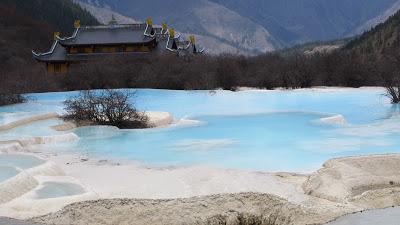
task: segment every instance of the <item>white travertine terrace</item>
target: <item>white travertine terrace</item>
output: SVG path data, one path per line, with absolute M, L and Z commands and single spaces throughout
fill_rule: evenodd
M 148 116 L 149 120 L 148 122 L 150 127 L 165 127 L 169 125 L 173 122 L 173 118 L 171 114 L 167 112 L 159 112 L 149 111 L 144 113 Z
M 296 207 L 302 207 L 315 213 L 318 217 L 318 221 L 327 221 L 342 215 L 366 209 L 379 208 L 400 204 L 400 155 L 389 155 L 369 156 L 332 159 L 325 163 L 323 168 L 312 174 L 306 175 L 299 174 L 258 172 L 250 171 L 215 168 L 206 166 L 196 166 L 165 168 L 149 168 L 132 163 L 124 164 L 104 160 L 88 158 L 84 160 L 76 155 L 47 154 L 40 152 L 40 145 L 63 141 L 75 141 L 78 137 L 74 134 L 67 131 L 74 127 L 70 124 L 63 128 L 57 127 L 65 133 L 50 136 L 26 138 L 19 140 L 0 141 L 0 152 L 8 153 L 19 152 L 25 153 L 34 152 L 34 156 L 40 156 L 47 161 L 41 165 L 24 170 L 14 177 L 0 183 L 0 216 L 6 216 L 23 219 L 54 212 L 71 203 L 104 198 L 147 198 L 151 199 L 184 198 L 214 194 L 229 193 L 255 192 L 278 196 Z M 34 194 L 44 183 L 49 181 L 73 183 L 82 186 L 85 190 L 84 194 L 48 199 L 36 199 Z M 147 112 L 153 126 L 164 127 L 173 122 L 172 116 L 168 113 Z M 324 122 L 339 124 L 344 124 L 345 120 L 342 116 L 326 117 Z M 174 126 L 195 125 L 200 121 L 180 120 Z M 106 215 L 99 214 L 97 220 L 107 220 Z M 14 125 L 30 123 L 26 118 L 23 123 L 16 121 Z M 210 198 L 204 197 L 203 200 L 212 204 Z M 101 206 L 100 202 L 93 203 L 93 207 Z M 89 220 L 92 218 L 83 218 L 82 223 Z M 292 216 L 293 211 L 284 211 Z M 35 121 L 46 117 L 36 117 Z M 303 225 L 299 222 L 294 224 Z
M 319 119 L 319 122 L 326 124 L 337 125 L 346 125 L 347 123 L 347 122 L 344 116 L 342 115 L 335 115 L 333 116 L 327 117 Z
M 30 117 L 22 119 L 15 121 L 2 125 L 0 125 L 0 131 L 4 131 L 8 130 L 21 126 L 33 123 L 38 121 L 52 119 L 59 118 L 59 115 L 56 113 L 45 113 L 47 114 L 43 114 Z

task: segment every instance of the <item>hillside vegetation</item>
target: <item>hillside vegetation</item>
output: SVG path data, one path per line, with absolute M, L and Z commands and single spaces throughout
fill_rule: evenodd
M 399 11 L 388 19 L 387 21 L 377 26 L 368 32 L 363 34 L 346 45 L 345 49 L 353 51 L 358 54 L 384 56 L 396 54 L 400 49 L 400 11 Z
M 4 7 L 15 8 L 15 12 L 21 15 L 24 15 L 35 21 L 38 21 L 47 23 L 59 31 L 63 33 L 71 33 L 73 30 L 73 26 L 74 20 L 78 19 L 81 20 L 81 23 L 87 25 L 94 25 L 99 23 L 88 11 L 82 9 L 79 5 L 74 3 L 70 0 L 0 0 L 0 4 Z
M 69 0 L 0 0 L 0 60 L 2 63 L 0 69 L 0 93 L 8 92 L 17 90 L 22 91 L 31 91 L 38 88 L 50 88 L 53 84 L 52 79 L 46 76 L 43 65 L 36 62 L 32 57 L 31 50 L 46 51 L 50 49 L 53 37 L 53 32 L 61 30 L 64 34 L 73 30 L 73 21 L 78 18 L 85 24 L 97 24 L 98 22 L 91 15 Z

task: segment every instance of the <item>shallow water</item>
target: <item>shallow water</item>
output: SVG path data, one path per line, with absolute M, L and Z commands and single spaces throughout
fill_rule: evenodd
M 78 128 L 74 132 L 80 137 L 80 141 L 45 146 L 53 151 L 76 152 L 98 157 L 134 160 L 149 165 L 166 166 L 202 164 L 220 167 L 277 171 L 306 171 L 318 168 L 326 160 L 335 157 L 354 155 L 399 152 L 400 119 L 398 109 L 390 104 L 383 96 L 384 89 L 367 88 L 363 89 L 310 89 L 290 91 L 246 91 L 240 92 L 218 91 L 214 92 L 202 91 L 138 90 L 135 98 L 137 107 L 141 110 L 152 111 L 166 111 L 172 113 L 175 119 L 194 119 L 202 122 L 192 126 L 178 126 L 162 129 L 140 130 L 120 130 L 110 127 L 88 127 Z M 47 93 L 30 95 L 37 101 L 6 108 L 0 107 L 0 112 L 14 113 L 25 112 L 37 113 L 54 111 L 62 113 L 62 101 L 77 92 Z M 13 134 L 34 135 L 38 133 L 49 135 L 56 132 L 41 128 L 46 122 L 40 124 L 33 124 Z M 346 119 L 347 124 L 322 124 L 319 119 L 340 114 Z
M 4 166 L 0 166 L 0 183 L 12 177 L 13 177 L 19 173 L 19 172 L 16 168 L 12 167 Z
M 353 214 L 342 217 L 337 220 L 327 224 L 325 225 L 399 225 L 400 223 L 400 207 L 395 207 L 397 208 L 390 208 L 379 210 L 374 210 L 368 211 L 361 213 Z
M 35 191 L 35 197 L 38 199 L 44 199 L 53 198 L 64 197 L 83 194 L 85 191 L 82 187 L 76 184 L 71 183 L 55 182 L 45 182 L 44 184 L 43 182 L 43 187 Z
M 14 167 L 22 169 L 27 169 L 35 167 L 40 165 L 44 163 L 44 160 L 38 158 L 33 156 L 28 155 L 12 154 L 0 154 L 0 165 L 2 168 L 7 167 Z
M 0 131 L 0 141 L 11 140 L 15 140 L 27 138 L 32 137 L 37 137 L 50 136 L 56 134 L 61 134 L 64 132 L 56 132 L 50 127 L 63 123 L 63 121 L 59 119 L 48 119 L 50 120 L 39 121 L 28 124 L 24 126 L 20 126 L 6 131 Z

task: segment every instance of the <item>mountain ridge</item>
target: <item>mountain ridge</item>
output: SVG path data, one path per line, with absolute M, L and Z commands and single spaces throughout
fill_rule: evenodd
M 101 8 L 106 8 L 115 12 L 142 22 L 148 17 L 152 17 L 155 23 L 159 23 L 166 22 L 170 25 L 183 33 L 189 33 L 198 36 L 199 41 L 203 41 L 202 45 L 206 45 L 208 53 L 218 53 L 222 52 L 254 54 L 258 54 L 275 50 L 273 39 L 266 29 L 241 16 L 225 7 L 207 0 L 192 0 L 182 1 L 178 0 L 176 5 L 168 4 L 175 1 L 167 0 L 163 1 L 153 0 L 149 3 L 139 2 L 139 4 L 132 4 L 127 0 L 118 1 L 119 4 L 113 1 L 96 1 L 96 3 L 89 0 L 78 0 L 81 2 Z M 149 5 L 156 5 L 158 9 L 148 11 Z M 235 28 L 239 26 L 243 28 L 242 32 L 237 32 L 239 31 Z M 161 10 L 164 13 L 156 13 Z M 172 5 L 177 7 L 170 7 Z
M 146 1 L 136 0 L 78 0 L 100 8 L 105 8 L 136 20 L 143 21 L 149 16 L 159 23 L 167 22 L 181 32 L 198 35 L 200 40 L 205 41 L 204 45 L 214 53 L 226 52 L 248 54 L 252 55 L 281 49 L 308 42 L 325 41 L 357 35 L 379 23 L 384 21 L 398 9 L 400 9 L 400 0 L 371 0 L 367 3 L 363 0 L 338 0 L 333 2 L 329 0 L 203 0 L 150 0 Z M 209 46 L 212 41 L 213 45 Z
M 372 55 L 379 57 L 385 55 L 397 55 L 400 50 L 400 11 L 396 12 L 396 13 L 383 23 L 380 24 L 349 42 L 344 48 L 345 50 L 349 50 L 357 54 L 368 56 Z

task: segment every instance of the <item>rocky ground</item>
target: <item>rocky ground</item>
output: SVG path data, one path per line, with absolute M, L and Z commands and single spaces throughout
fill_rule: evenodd
M 174 225 L 191 224 L 202 225 L 208 224 L 245 225 L 304 225 L 323 224 L 343 215 L 368 209 L 381 208 L 400 205 L 400 191 L 399 187 L 400 175 L 400 155 L 376 155 L 371 156 L 343 158 L 330 160 L 321 169 L 304 179 L 295 174 L 281 173 L 276 174 L 282 181 L 297 183 L 299 179 L 304 181 L 298 187 L 306 197 L 304 201 L 294 202 L 272 194 L 250 193 L 222 194 L 200 197 L 164 200 L 114 199 L 105 199 L 75 203 L 67 206 L 60 211 L 40 217 L 32 218 L 31 222 L 60 225 L 69 224 L 81 225 L 86 224 L 157 224 Z
M 0 217 L 0 225 L 43 225 L 41 224 L 40 224 L 32 222 L 19 220 L 8 218 Z

